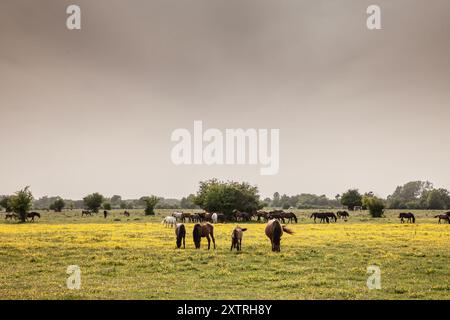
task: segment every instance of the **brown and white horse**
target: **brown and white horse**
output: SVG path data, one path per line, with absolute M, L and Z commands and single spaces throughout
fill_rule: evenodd
M 243 236 L 243 232 L 247 230 L 247 228 L 242 228 L 238 226 L 233 230 L 231 237 L 232 241 L 231 243 L 231 247 L 230 251 L 234 250 L 233 249 L 234 247 L 237 251 L 241 251 L 242 241 Z

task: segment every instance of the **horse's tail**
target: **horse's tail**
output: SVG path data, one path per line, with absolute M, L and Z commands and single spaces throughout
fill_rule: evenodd
M 179 226 L 177 230 L 177 238 L 176 243 L 178 248 L 180 248 L 182 243 L 182 239 L 184 238 L 186 233 L 185 227 L 183 224 Z
M 286 233 L 291 235 L 294 234 L 294 231 L 284 226 L 282 226 L 283 231 L 286 232 Z

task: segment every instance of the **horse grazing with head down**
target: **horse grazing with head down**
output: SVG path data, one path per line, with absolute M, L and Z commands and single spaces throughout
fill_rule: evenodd
M 243 232 L 247 230 L 247 228 L 242 228 L 238 226 L 233 230 L 231 237 L 232 241 L 231 243 L 231 247 L 230 251 L 232 251 L 234 247 L 237 251 L 241 251 L 242 241 L 243 236 Z
M 433 218 L 439 218 L 438 222 L 440 225 L 441 221 L 442 220 L 447 221 L 450 225 L 450 215 L 446 214 L 440 214 L 442 215 L 438 215 Z
M 265 229 L 265 233 L 267 237 L 271 240 L 272 247 L 272 251 L 276 252 L 280 252 L 280 246 L 281 238 L 284 231 L 288 234 L 293 234 L 294 232 L 286 227 L 281 225 L 280 221 L 276 219 L 273 219 L 268 222 Z
M 184 224 L 178 223 L 176 226 L 175 230 L 176 238 L 176 245 L 178 249 L 181 248 L 181 244 L 183 244 L 183 248 L 185 249 L 185 242 L 186 230 Z
M 346 211 L 337 211 L 337 216 L 342 219 L 347 219 L 349 217 L 349 213 Z
M 166 227 L 171 226 L 169 227 L 174 227 L 176 223 L 177 222 L 175 217 L 171 216 L 166 216 L 162 222 L 162 224 L 166 226 Z
M 210 248 L 210 243 L 212 238 L 214 249 L 216 249 L 214 235 L 214 227 L 211 223 L 207 222 L 208 223 L 200 224 L 198 223 L 194 225 L 193 234 L 193 239 L 196 249 L 200 249 L 201 237 L 206 237 L 208 241 L 208 251 Z
M 322 212 L 315 212 L 311 214 L 310 218 L 314 218 L 314 223 L 316 223 L 316 219 L 320 219 L 321 224 L 323 222 L 329 223 L 329 218 L 327 214 Z
M 400 217 L 401 223 L 404 223 L 404 219 L 406 219 L 411 223 L 415 223 L 415 216 L 410 212 L 406 213 L 400 213 L 398 217 L 399 219 Z
M 38 217 L 40 219 L 41 217 L 39 213 L 37 212 L 31 212 L 27 213 L 26 219 L 28 220 L 29 219 L 34 222 L 35 217 Z

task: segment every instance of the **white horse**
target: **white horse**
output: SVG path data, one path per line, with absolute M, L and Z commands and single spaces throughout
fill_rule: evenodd
M 176 220 L 180 219 L 181 221 L 183 213 L 184 212 L 175 212 L 172 214 L 172 218 L 173 216 Z
M 166 216 L 162 222 L 166 227 L 171 226 L 169 227 L 174 227 L 176 225 L 176 221 L 177 222 L 175 217 L 170 216 Z
M 218 216 L 217 213 L 213 213 L 211 217 L 213 223 L 216 224 L 218 220 Z

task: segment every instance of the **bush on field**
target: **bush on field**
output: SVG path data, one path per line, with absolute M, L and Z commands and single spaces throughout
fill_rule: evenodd
M 84 206 L 90 210 L 96 213 L 98 212 L 101 207 L 104 200 L 104 198 L 101 194 L 97 193 L 93 193 L 83 198 Z
M 57 212 L 62 212 L 62 211 L 66 204 L 65 205 L 65 201 L 61 198 L 57 198 L 49 207 L 49 209 L 54 211 Z
M 383 200 L 379 198 L 374 196 L 369 196 L 371 197 L 364 197 L 363 200 L 363 205 L 368 209 L 371 216 L 374 217 L 380 217 L 384 214 L 385 204 Z
M 139 200 L 145 203 L 145 215 L 155 215 L 154 209 L 156 205 L 160 200 L 160 198 L 156 196 L 152 195 L 150 196 L 143 197 Z
M 26 220 L 27 214 L 32 207 L 33 200 L 33 196 L 28 186 L 23 189 L 19 191 L 17 191 L 14 195 L 10 197 L 9 202 L 9 204 L 13 212 L 17 213 L 21 222 L 25 222 Z

